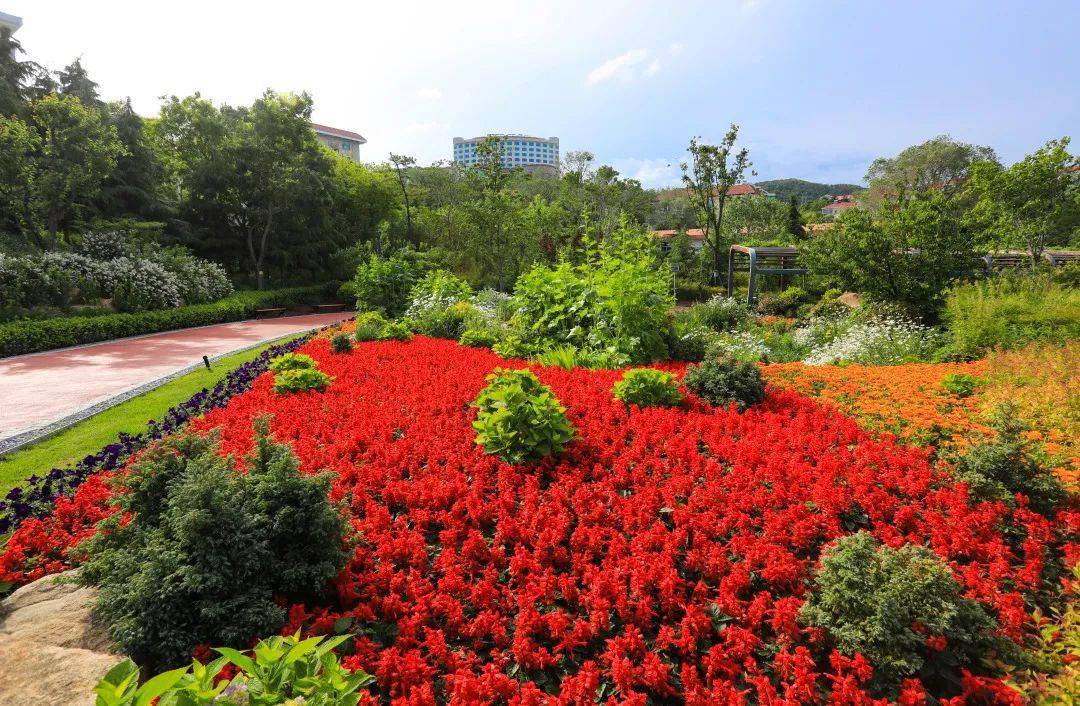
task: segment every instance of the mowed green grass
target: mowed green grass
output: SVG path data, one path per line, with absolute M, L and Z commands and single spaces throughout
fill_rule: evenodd
M 132 434 L 144 431 L 149 420 L 161 418 L 170 408 L 188 399 L 203 388 L 211 388 L 229 372 L 240 365 L 253 359 L 270 346 L 280 344 L 296 336 L 286 337 L 212 362 L 212 369 L 208 371 L 204 367 L 168 382 L 160 387 L 121 403 L 56 434 L 0 459 L 0 497 L 32 475 L 45 473 L 53 468 L 74 464 L 88 455 L 98 452 L 106 445 L 115 441 L 121 432 Z

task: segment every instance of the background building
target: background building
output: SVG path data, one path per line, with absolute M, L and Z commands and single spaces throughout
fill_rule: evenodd
M 22 26 L 23 22 L 21 18 L 0 11 L 0 30 L 7 29 L 13 34 Z
M 502 153 L 501 162 L 507 168 L 521 167 L 527 172 L 557 174 L 559 169 L 559 137 L 544 138 L 517 134 L 495 134 L 466 139 L 458 137 L 453 138 L 453 162 L 462 165 L 474 165 L 477 161 L 477 146 L 486 139 L 495 138 L 499 140 Z
M 366 139 L 360 134 L 323 125 L 311 123 L 312 128 L 320 142 L 337 152 L 357 162 L 360 161 L 359 147 L 366 143 Z

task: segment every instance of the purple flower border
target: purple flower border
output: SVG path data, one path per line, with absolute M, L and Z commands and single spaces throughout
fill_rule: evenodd
M 145 432 L 133 435 L 121 433 L 117 441 L 106 446 L 96 454 L 89 455 L 73 466 L 53 469 L 41 476 L 30 476 L 24 486 L 12 489 L 0 503 L 0 536 L 12 531 L 28 518 L 42 518 L 50 513 L 57 498 L 71 495 L 92 474 L 121 467 L 131 455 L 151 442 L 176 432 L 190 420 L 212 409 L 225 406 L 232 397 L 249 389 L 256 378 L 268 370 L 272 359 L 295 350 L 315 336 L 313 332 L 286 343 L 270 347 L 253 359 L 231 371 L 211 389 L 204 388 L 185 401 L 170 409 L 161 420 L 149 420 Z

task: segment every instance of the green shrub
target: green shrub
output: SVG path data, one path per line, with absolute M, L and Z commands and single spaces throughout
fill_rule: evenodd
M 839 539 L 826 550 L 812 588 L 799 616 L 803 624 L 825 629 L 830 643 L 848 657 L 861 652 L 875 668 L 872 688 L 893 697 L 903 678 L 919 677 L 933 694 L 959 685 L 960 669 L 981 667 L 981 660 L 994 646 L 995 623 L 978 603 L 966 598 L 947 565 L 928 548 L 908 544 L 898 550 L 880 544 L 869 533 L 862 532 Z M 928 639 L 944 638 L 944 648 L 937 652 L 928 645 Z
M 16 355 L 170 330 L 242 320 L 253 317 L 256 309 L 272 307 L 289 307 L 320 302 L 325 298 L 326 286 L 317 286 L 259 292 L 241 292 L 213 303 L 137 313 L 112 313 L 93 316 L 67 316 L 41 320 L 14 321 L 0 324 L 0 356 Z
M 1025 495 L 1033 509 L 1044 514 L 1053 514 L 1065 497 L 1065 491 L 1055 475 L 1035 458 L 1023 436 L 1026 427 L 1017 419 L 1015 407 L 1008 404 L 998 409 L 991 424 L 996 433 L 995 438 L 972 446 L 967 452 L 957 457 L 954 464 L 956 478 L 966 483 L 972 496 L 980 500 L 998 500 L 1014 504 L 1017 493 Z
M 273 360 L 270 365 L 271 370 L 276 373 L 280 373 L 288 371 L 312 369 L 317 369 L 317 365 L 313 358 L 305 354 L 297 353 L 287 353 Z
M 399 251 L 387 258 L 372 254 L 367 261 L 360 264 L 349 289 L 355 293 L 358 311 L 375 310 L 390 318 L 396 318 L 403 314 L 409 303 L 411 290 L 414 286 L 433 265 L 426 253 L 419 253 L 408 249 Z
M 765 395 L 765 384 L 756 363 L 729 358 L 713 358 L 688 367 L 684 379 L 684 384 L 692 392 L 715 405 L 728 405 L 734 403 L 740 411 L 763 400 Z
M 673 373 L 647 368 L 627 370 L 621 379 L 614 384 L 612 391 L 614 398 L 642 407 L 653 406 L 676 406 L 682 403 L 684 398 Z
M 314 390 L 322 390 L 333 379 L 328 375 L 316 369 L 294 369 L 274 374 L 274 392 L 280 394 L 287 394 L 301 391 Z
M 713 331 L 700 323 L 687 312 L 677 312 L 673 318 L 672 323 L 668 330 L 667 344 L 671 358 L 678 361 L 698 362 L 704 359 L 709 343 L 715 335 Z
M 749 321 L 753 316 L 744 303 L 734 298 L 721 295 L 716 295 L 706 302 L 695 304 L 689 308 L 689 314 L 691 319 L 699 324 L 717 332 L 724 332 L 734 330 Z
M 192 665 L 160 674 L 139 685 L 140 670 L 129 658 L 113 667 L 95 687 L 98 706 L 145 706 L 159 696 L 158 706 L 227 706 L 241 704 L 252 706 L 304 705 L 309 706 L 356 706 L 363 688 L 374 683 L 374 677 L 360 670 L 354 671 L 342 666 L 332 650 L 352 636 L 344 635 L 331 638 L 315 637 L 303 641 L 296 635 L 261 640 L 249 654 L 229 648 L 218 648 L 221 657 L 206 665 L 194 661 Z M 217 681 L 226 664 L 234 666 L 237 674 L 225 681 Z
M 530 350 L 528 346 L 524 343 L 518 337 L 511 334 L 504 337 L 493 346 L 493 351 L 504 358 L 528 358 Z
M 968 359 L 982 357 L 993 348 L 1016 349 L 1032 341 L 1063 342 L 1080 337 L 1080 289 L 1055 284 L 1048 276 L 1018 274 L 1000 276 L 987 280 L 954 288 L 946 300 L 945 317 L 952 340 L 950 350 L 953 356 Z
M 355 318 L 355 326 L 354 337 L 359 342 L 379 340 L 383 330 L 388 322 L 379 312 L 373 311 L 358 313 Z
M 347 353 L 351 352 L 353 347 L 352 340 L 349 334 L 343 332 L 332 335 L 331 342 L 331 348 L 334 353 Z
M 482 328 L 469 328 L 462 332 L 460 342 L 464 345 L 481 348 L 489 348 L 494 346 L 499 341 L 496 333 L 488 329 Z
M 412 339 L 413 335 L 407 324 L 403 322 L 393 321 L 388 321 L 383 327 L 379 334 L 379 340 L 387 340 L 408 341 Z
M 519 278 L 512 301 L 515 312 L 512 321 L 513 331 L 529 354 L 555 347 L 569 345 L 582 351 L 619 353 L 631 362 L 645 362 L 667 358 L 665 335 L 668 326 L 667 317 L 673 302 L 668 281 L 656 263 L 653 243 L 624 229 L 615 234 L 602 245 L 589 250 L 582 264 L 563 262 L 556 266 L 539 265 Z
M 345 542 L 348 525 L 328 498 L 329 477 L 298 472 L 298 459 L 290 447 L 271 440 L 266 417 L 255 421 L 256 443 L 243 472 L 236 471 L 234 460 L 221 454 L 217 437 L 186 434 L 168 438 L 148 450 L 114 481 L 121 491 L 112 496 L 120 511 L 103 521 L 94 537 L 84 545 L 87 557 L 80 580 L 100 588 L 95 612 L 107 623 L 112 640 L 139 664 L 156 669 L 186 663 L 194 647 L 204 643 L 246 648 L 257 636 L 277 633 L 285 622 L 287 604 L 320 600 L 328 582 L 343 568 L 349 556 Z
M 477 432 L 476 443 L 482 446 L 485 453 L 495 455 L 510 463 L 518 463 L 529 460 L 536 460 L 561 452 L 574 435 L 575 431 L 565 413 L 565 409 L 546 386 L 542 385 L 530 370 L 508 370 L 498 368 L 487 377 L 488 384 L 472 404 L 478 411 L 473 427 Z
M 434 337 L 458 339 L 465 328 L 465 319 L 470 307 L 465 303 L 472 294 L 471 288 L 464 280 L 444 270 L 434 270 L 423 277 L 412 289 L 410 295 L 410 304 L 403 317 L 412 329 L 418 333 Z
M 579 353 L 578 349 L 572 346 L 559 346 L 545 350 L 533 357 L 534 361 L 543 365 L 551 367 L 557 367 L 569 370 L 579 366 L 578 357 Z
M 764 315 L 791 315 L 797 310 L 799 306 L 809 299 L 808 293 L 800 287 L 792 286 L 780 292 L 765 292 L 760 295 L 756 304 L 757 311 Z
M 942 379 L 941 386 L 946 392 L 959 398 L 966 398 L 972 395 L 975 391 L 982 383 L 980 379 L 974 376 L 962 373 L 953 373 L 946 376 Z

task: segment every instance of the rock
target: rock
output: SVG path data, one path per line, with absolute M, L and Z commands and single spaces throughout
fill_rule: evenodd
M 837 301 L 853 309 L 858 307 L 861 302 L 861 297 L 858 293 L 852 292 L 845 292 L 837 298 Z
M 94 706 L 93 689 L 102 676 L 124 657 L 108 652 L 109 640 L 105 629 L 93 620 L 91 609 L 96 593 L 95 589 L 76 585 L 73 581 L 75 571 L 46 577 L 20 588 L 0 604 L 0 704 L 7 706 Z

